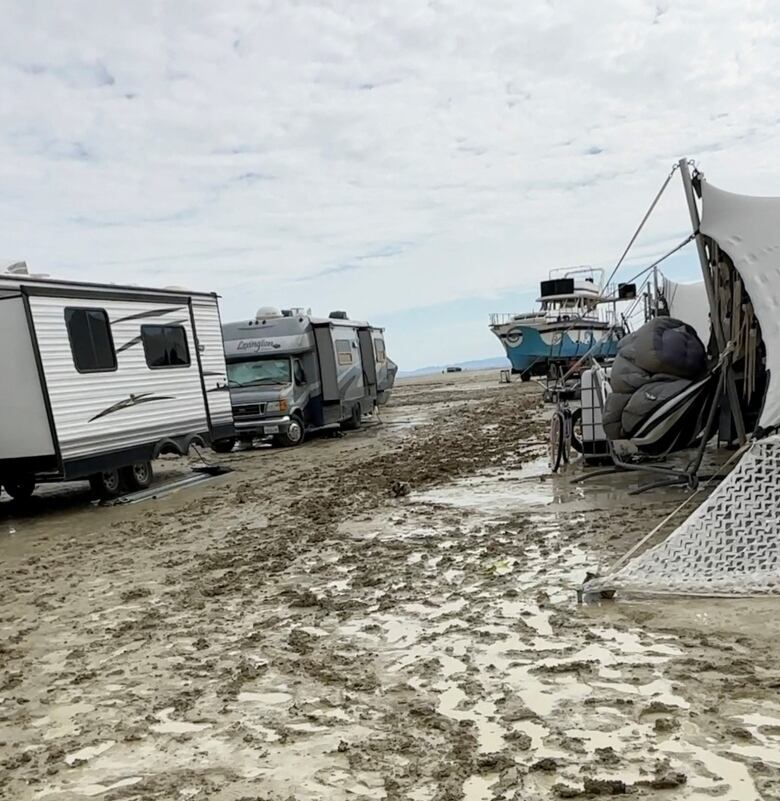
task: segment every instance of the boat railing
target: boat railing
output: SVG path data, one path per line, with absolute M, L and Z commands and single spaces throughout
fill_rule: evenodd
M 510 323 L 527 321 L 546 317 L 544 310 L 524 313 L 491 313 L 489 316 L 491 326 L 498 326 Z
M 596 268 L 586 265 L 578 265 L 580 266 L 567 267 L 550 270 L 549 275 L 550 278 L 565 277 L 586 276 L 586 278 L 590 278 L 595 286 L 600 289 L 603 285 L 605 272 L 603 268 Z

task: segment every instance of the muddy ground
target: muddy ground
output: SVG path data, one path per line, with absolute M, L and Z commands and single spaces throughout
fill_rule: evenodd
M 90 506 L 82 489 L 45 494 L 24 510 L 0 501 L 0 797 L 10 799 L 153 799 L 275 801 L 314 799 L 446 800 L 583 798 L 627 794 L 638 798 L 747 800 L 780 798 L 780 664 L 778 660 L 779 602 L 617 598 L 614 602 L 577 606 L 574 589 L 587 570 L 609 565 L 682 499 L 677 489 L 628 498 L 624 477 L 577 485 L 549 475 L 540 445 L 544 437 L 543 407 L 534 387 L 498 384 L 493 372 L 402 381 L 381 423 L 341 438 L 320 438 L 297 450 L 256 449 L 219 457 L 235 471 L 211 483 L 142 505 L 106 508 Z

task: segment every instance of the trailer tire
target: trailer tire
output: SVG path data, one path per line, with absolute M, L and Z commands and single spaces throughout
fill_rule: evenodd
M 350 418 L 342 422 L 341 425 L 342 430 L 354 431 L 359 429 L 362 424 L 362 410 L 360 404 L 355 404 L 352 408 Z
M 236 443 L 236 439 L 232 437 L 213 440 L 210 447 L 217 453 L 230 453 L 233 449 Z
M 525 371 L 520 374 L 521 380 L 522 383 L 530 382 L 532 377 L 530 367 L 529 369 Z
M 151 462 L 147 461 L 145 462 L 140 462 L 125 467 L 120 470 L 120 477 L 125 488 L 131 491 L 137 491 L 146 489 L 151 485 L 153 478 L 153 470 Z
M 90 486 L 93 493 L 102 499 L 109 499 L 114 498 L 121 494 L 122 490 L 122 481 L 118 468 L 109 470 L 94 474 L 89 477 Z
M 35 481 L 33 476 L 24 475 L 12 478 L 4 478 L 2 481 L 2 486 L 10 497 L 16 501 L 27 501 L 32 495 L 35 488 Z
M 305 427 L 303 422 L 297 414 L 294 414 L 286 431 L 273 436 L 272 442 L 275 446 L 282 447 L 295 447 L 301 445 L 305 438 Z

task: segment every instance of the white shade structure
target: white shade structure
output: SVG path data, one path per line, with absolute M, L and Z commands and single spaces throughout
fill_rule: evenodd
M 750 443 L 729 475 L 695 511 L 662 542 L 626 562 L 632 552 L 623 557 L 608 576 L 586 584 L 585 589 L 625 589 L 635 592 L 736 596 L 780 594 L 780 434 L 776 433 L 780 425 L 780 198 L 744 196 L 720 190 L 699 177 L 701 189 L 701 214 L 699 230 L 705 239 L 697 243 L 703 254 L 705 242 L 711 257 L 715 246 L 730 258 L 750 298 L 764 344 L 768 380 L 754 440 Z M 686 320 L 685 311 L 679 308 L 674 315 Z M 704 299 L 700 304 L 709 311 Z
M 772 428 L 780 425 L 780 198 L 745 196 L 721 190 L 702 180 L 702 213 L 700 229 L 702 233 L 712 238 L 731 259 L 742 280 L 749 295 L 760 326 L 766 350 L 766 367 L 769 377 L 763 409 L 759 421 L 760 428 Z

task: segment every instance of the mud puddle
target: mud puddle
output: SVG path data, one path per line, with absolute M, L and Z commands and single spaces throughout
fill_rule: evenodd
M 768 753 L 778 744 L 764 737 L 753 749 L 709 748 L 702 730 L 689 721 L 693 704 L 667 668 L 684 655 L 687 646 L 665 631 L 652 632 L 631 624 L 634 604 L 624 602 L 586 610 L 576 606 L 573 590 L 593 563 L 594 554 L 581 544 L 572 544 L 566 533 L 585 524 L 584 502 L 608 507 L 616 496 L 608 491 L 583 497 L 549 477 L 543 457 L 513 471 L 479 475 L 409 497 L 402 514 L 371 521 L 361 535 L 406 543 L 412 549 L 407 560 L 418 567 L 428 591 L 425 604 L 408 604 L 401 614 L 368 617 L 338 631 L 376 652 L 388 672 L 402 676 L 422 696 L 431 698 L 437 713 L 472 728 L 478 760 L 500 766 L 494 775 L 472 774 L 463 781 L 462 792 L 466 799 L 514 798 L 519 783 L 500 779 L 522 774 L 523 798 L 573 797 L 580 793 L 605 794 L 674 788 L 673 798 L 699 799 L 716 795 L 736 799 L 759 797 L 741 755 L 773 763 Z M 664 614 L 663 603 L 641 603 L 644 614 Z M 361 536 L 360 527 L 347 526 L 352 536 Z

